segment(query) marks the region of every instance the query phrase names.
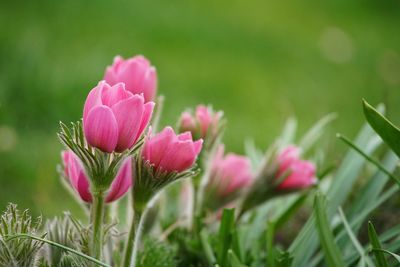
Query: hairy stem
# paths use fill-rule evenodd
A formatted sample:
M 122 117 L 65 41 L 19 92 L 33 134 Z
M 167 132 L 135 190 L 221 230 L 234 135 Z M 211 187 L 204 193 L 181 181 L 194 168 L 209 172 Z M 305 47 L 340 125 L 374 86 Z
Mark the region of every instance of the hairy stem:
M 104 199 L 103 192 L 96 192 L 93 197 L 93 203 L 91 207 L 91 224 L 93 228 L 92 237 L 90 241 L 91 256 L 97 259 L 101 260 L 102 258 L 103 235 L 102 231 L 103 231 L 102 227 L 104 218 Z
M 141 221 L 141 217 L 142 217 L 141 213 L 137 211 L 135 211 L 132 219 L 127 240 L 126 240 L 124 256 L 124 260 L 122 264 L 123 267 L 128 267 L 133 265 L 133 267 L 135 263 L 134 252 L 134 247 L 136 242 L 136 238 L 138 233 L 139 223 Z

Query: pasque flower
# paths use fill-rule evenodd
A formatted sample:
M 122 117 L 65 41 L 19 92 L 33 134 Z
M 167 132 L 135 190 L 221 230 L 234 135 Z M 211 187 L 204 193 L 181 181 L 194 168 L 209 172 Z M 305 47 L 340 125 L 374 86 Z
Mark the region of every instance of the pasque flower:
M 166 127 L 159 133 L 153 136 L 149 133 L 143 147 L 142 156 L 145 161 L 147 161 L 157 170 L 168 172 L 181 172 L 190 168 L 194 163 L 201 150 L 203 141 L 202 139 L 195 141 L 193 141 L 191 133 L 187 132 L 177 135 L 171 127 Z
M 212 162 L 211 173 L 209 183 L 211 188 L 215 188 L 217 194 L 222 197 L 236 193 L 243 188 L 251 183 L 252 179 L 251 165 L 249 160 L 247 157 L 239 155 L 233 153 L 229 153 L 224 156 L 224 147 L 222 144 L 218 149 L 214 158 Z
M 104 81 L 100 81 L 98 85 L 89 92 L 84 106 L 83 117 L 84 134 L 89 144 L 105 152 L 121 152 L 132 147 L 136 142 L 146 127 L 151 117 L 154 106 L 153 102 L 145 103 L 143 95 L 134 94 L 126 90 L 124 83 L 117 83 L 113 87 Z
M 117 83 L 122 82 L 126 84 L 126 89 L 134 94 L 138 94 L 143 93 L 146 102 L 154 99 L 157 89 L 157 75 L 156 70 L 144 56 L 139 55 L 125 60 L 119 56 L 115 57 L 112 65 L 107 67 L 104 78 L 110 85 L 114 85 Z
M 82 164 L 79 158 L 71 151 L 67 150 L 62 152 L 62 157 L 64 168 L 64 174 L 68 179 L 71 185 L 74 189 L 85 202 L 92 202 L 92 195 L 90 191 L 90 183 L 88 177 Z M 123 196 L 129 189 L 132 184 L 132 161 L 131 157 L 129 157 L 123 161 L 119 170 L 116 176 L 111 184 L 110 189 L 107 194 L 105 201 L 108 203 L 116 200 Z
M 222 116 L 222 111 L 215 112 L 210 108 L 203 105 L 198 105 L 195 112 L 194 117 L 190 112 L 184 111 L 181 115 L 179 123 L 179 128 L 180 132 L 190 131 L 194 136 L 201 138 L 213 138 L 217 135 L 219 128 L 219 124 L 221 120 Z
M 316 167 L 312 162 L 300 159 L 300 149 L 295 146 L 288 146 L 279 154 L 277 159 L 279 168 L 278 166 L 277 178 L 283 178 L 283 181 L 278 185 L 278 189 L 285 190 L 301 189 L 309 187 L 315 184 L 317 180 L 315 175 L 316 171 Z

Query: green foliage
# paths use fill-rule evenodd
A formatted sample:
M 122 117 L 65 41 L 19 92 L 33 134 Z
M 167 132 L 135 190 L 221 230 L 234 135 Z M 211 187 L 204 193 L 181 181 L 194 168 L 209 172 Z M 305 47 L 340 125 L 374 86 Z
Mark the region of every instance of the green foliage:
M 178 259 L 176 259 L 176 249 L 172 245 L 159 242 L 151 238 L 147 238 L 144 242 L 144 249 L 139 253 L 138 257 L 137 266 L 140 267 L 172 267 L 177 266 Z
M 43 244 L 41 241 L 35 240 L 16 238 L 18 239 L 10 239 L 13 235 L 20 234 L 33 234 L 40 233 L 39 229 L 42 221 L 41 217 L 33 221 L 32 217 L 29 215 L 28 210 L 21 212 L 15 204 L 9 204 L 5 212 L 1 215 L 0 222 L 0 266 L 21 267 L 27 267 L 34 266 L 36 258 L 36 255 Z

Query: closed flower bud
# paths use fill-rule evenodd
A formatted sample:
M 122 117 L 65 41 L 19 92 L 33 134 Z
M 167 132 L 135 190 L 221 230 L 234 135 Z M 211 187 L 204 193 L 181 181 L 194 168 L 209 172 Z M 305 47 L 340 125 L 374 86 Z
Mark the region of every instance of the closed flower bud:
M 316 172 L 316 168 L 313 162 L 300 159 L 300 148 L 293 146 L 289 146 L 280 152 L 277 159 L 278 165 L 277 179 L 283 179 L 278 186 L 278 190 L 291 190 L 302 189 L 307 188 L 315 184 L 317 181 L 315 174 Z
M 181 172 L 190 168 L 194 163 L 201 150 L 203 140 L 193 141 L 191 133 L 187 132 L 177 135 L 176 135 L 171 127 L 166 127 L 163 131 L 153 136 L 149 135 L 145 141 L 143 148 L 142 155 L 143 159 L 151 164 L 155 170 L 163 172 Z
M 211 172 L 208 184 L 206 188 L 206 197 L 205 201 L 207 206 L 213 209 L 219 208 L 229 203 L 237 197 L 242 191 L 246 187 L 251 184 L 253 176 L 252 174 L 250 161 L 247 157 L 231 153 L 224 156 L 224 147 L 222 144 L 218 149 L 212 161 Z
M 90 191 L 90 183 L 88 177 L 85 172 L 84 168 L 80 160 L 73 152 L 68 150 L 62 152 L 62 157 L 64 168 L 64 174 L 68 179 L 70 184 L 73 188 L 79 195 L 83 201 L 91 203 L 92 201 L 92 195 Z M 116 200 L 120 198 L 128 191 L 132 184 L 132 160 L 129 156 L 121 165 L 116 176 L 113 180 L 110 187 L 105 200 L 108 203 Z
M 125 60 L 122 57 L 118 56 L 114 58 L 113 65 L 107 67 L 104 77 L 104 80 L 111 85 L 114 85 L 120 82 L 125 83 L 126 89 L 134 94 L 139 94 L 143 93 L 146 102 L 153 100 L 156 94 L 157 88 L 157 75 L 156 70 L 144 56 L 139 55 Z
M 182 132 L 190 131 L 194 137 L 199 138 L 203 138 L 207 143 L 212 144 L 215 140 L 221 129 L 221 121 L 223 113 L 221 111 L 215 112 L 210 108 L 203 105 L 197 106 L 195 114 L 193 115 L 189 112 L 186 111 L 182 113 L 179 122 L 179 131 Z
M 144 99 L 142 95 L 136 95 L 126 90 L 124 83 L 118 83 L 113 86 L 111 86 L 102 80 L 95 88 L 91 90 L 84 105 L 83 118 L 84 133 L 88 143 L 92 146 L 96 147 L 105 152 L 110 153 L 114 151 L 119 152 L 132 148 L 143 132 L 150 120 L 154 106 L 153 102 L 145 103 Z

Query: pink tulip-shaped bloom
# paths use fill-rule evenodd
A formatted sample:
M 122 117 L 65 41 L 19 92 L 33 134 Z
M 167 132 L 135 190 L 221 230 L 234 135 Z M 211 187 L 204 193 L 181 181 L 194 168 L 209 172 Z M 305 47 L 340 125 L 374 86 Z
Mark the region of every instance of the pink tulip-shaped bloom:
M 201 150 L 203 141 L 202 139 L 195 141 L 193 141 L 190 131 L 177 135 L 176 135 L 171 127 L 166 127 L 159 133 L 153 136 L 152 137 L 150 132 L 144 143 L 142 154 L 143 159 L 149 162 L 157 170 L 168 172 L 181 172 L 190 168 L 194 163 Z
M 126 90 L 123 83 L 118 83 L 113 86 L 111 86 L 102 80 L 96 87 L 91 90 L 87 98 L 84 106 L 83 117 L 84 134 L 89 144 L 105 152 L 121 152 L 132 147 L 140 137 L 150 120 L 154 106 L 153 102 L 144 103 L 144 99 L 142 95 L 134 94 Z
M 86 202 L 92 202 L 92 195 L 90 192 L 90 185 L 89 180 L 86 174 L 83 166 L 80 160 L 72 151 L 68 150 L 62 152 L 62 157 L 64 168 L 64 172 L 74 190 L 78 193 L 82 200 Z M 132 161 L 131 157 L 124 160 L 116 176 L 113 181 L 107 194 L 105 201 L 108 203 L 116 200 L 120 198 L 128 191 L 132 184 Z
M 203 105 L 198 105 L 194 116 L 189 112 L 183 112 L 180 119 L 179 126 L 181 132 L 188 131 L 192 132 L 196 136 L 198 136 L 202 138 L 206 138 L 208 134 L 212 136 L 216 135 L 218 131 L 218 127 L 222 116 L 222 111 L 215 112 L 210 108 Z
M 134 94 L 139 94 L 143 93 L 146 102 L 154 99 L 157 89 L 157 75 L 156 70 L 144 56 L 139 55 L 125 60 L 122 57 L 118 56 L 114 58 L 113 65 L 107 67 L 104 78 L 110 85 L 114 85 L 117 83 L 122 82 L 126 84 L 126 89 Z
M 252 180 L 251 164 L 248 158 L 244 156 L 238 155 L 233 153 L 229 153 L 224 157 L 224 147 L 222 144 L 218 149 L 214 158 L 213 157 L 210 179 L 210 187 L 215 190 L 217 194 L 221 197 L 227 196 L 238 192 L 242 189 L 250 184 Z
M 278 179 L 282 177 L 286 176 L 283 181 L 279 184 L 278 189 L 284 190 L 288 190 L 301 189 L 309 187 L 313 185 L 317 182 L 317 178 L 315 177 L 316 169 L 315 165 L 312 162 L 300 159 L 300 148 L 293 146 L 289 146 L 282 151 L 277 158 L 279 166 L 277 176 Z

